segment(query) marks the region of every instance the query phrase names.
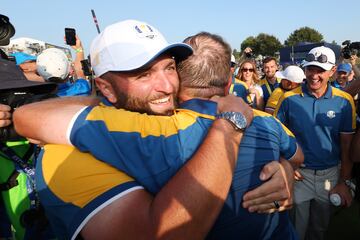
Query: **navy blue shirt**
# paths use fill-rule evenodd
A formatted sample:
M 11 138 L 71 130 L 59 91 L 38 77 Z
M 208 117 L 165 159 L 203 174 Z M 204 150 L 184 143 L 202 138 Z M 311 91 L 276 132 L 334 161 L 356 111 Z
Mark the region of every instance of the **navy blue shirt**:
M 340 133 L 350 134 L 354 132 L 356 126 L 355 117 L 355 109 L 354 102 L 351 96 L 345 92 L 332 87 L 328 84 L 327 90 L 323 97 L 317 98 L 309 93 L 305 82 L 301 86 L 285 93 L 281 99 L 274 113 L 275 116 L 293 132 L 304 153 L 305 160 L 304 161 L 305 167 L 311 169 L 326 169 L 337 165 L 340 161 Z

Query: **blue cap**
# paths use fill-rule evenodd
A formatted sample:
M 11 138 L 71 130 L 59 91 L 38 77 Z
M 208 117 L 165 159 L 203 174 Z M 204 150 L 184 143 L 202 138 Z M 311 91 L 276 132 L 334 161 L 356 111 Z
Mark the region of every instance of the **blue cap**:
M 346 72 L 348 74 L 351 72 L 352 68 L 350 64 L 348 63 L 341 63 L 343 64 L 339 64 L 337 67 L 337 72 Z
M 21 52 L 17 52 L 10 54 L 10 55 L 15 57 L 16 65 L 19 65 L 25 62 L 32 61 L 36 61 L 36 56 L 31 55 Z

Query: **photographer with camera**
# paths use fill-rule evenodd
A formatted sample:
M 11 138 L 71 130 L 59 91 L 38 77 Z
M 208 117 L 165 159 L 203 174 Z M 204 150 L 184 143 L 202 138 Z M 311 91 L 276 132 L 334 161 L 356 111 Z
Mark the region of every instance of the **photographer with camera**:
M 16 134 L 12 124 L 12 111 L 19 106 L 53 96 L 53 93 L 56 89 L 56 84 L 30 81 L 26 77 L 19 66 L 15 65 L 4 52 L 0 50 L 1 54 L 0 65 L 0 189 L 2 201 L 8 218 L 11 224 L 16 239 L 38 239 L 43 237 L 41 228 L 46 228 L 45 215 L 40 213 L 42 213 L 36 192 L 33 191 L 34 183 L 34 152 L 35 148 L 24 138 Z M 8 17 L 0 14 L 0 46 L 8 45 L 11 37 L 15 34 L 15 29 L 9 21 Z
M 34 175 L 34 146 L 29 144 L 23 137 L 17 135 L 12 125 L 11 116 L 11 112 L 19 106 L 53 96 L 52 92 L 56 91 L 56 85 L 52 83 L 42 83 L 28 80 L 19 68 L 11 61 L 0 59 L 0 101 L 2 105 L 0 107 L 0 122 L 1 126 L 0 131 L 0 189 L 6 211 L 8 216 L 15 231 L 16 239 L 26 239 L 38 237 L 39 231 L 34 230 L 36 220 L 32 218 L 33 213 L 38 213 L 39 205 L 36 195 L 32 188 L 34 185 L 33 179 Z M 31 219 L 29 222 L 25 219 Z

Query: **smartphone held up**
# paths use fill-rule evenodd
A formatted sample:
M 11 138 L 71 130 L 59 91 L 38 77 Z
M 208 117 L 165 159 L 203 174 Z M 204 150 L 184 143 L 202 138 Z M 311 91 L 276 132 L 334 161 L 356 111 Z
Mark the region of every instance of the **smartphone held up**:
M 72 46 L 76 45 L 76 32 L 74 28 L 65 28 L 65 34 L 66 44 Z

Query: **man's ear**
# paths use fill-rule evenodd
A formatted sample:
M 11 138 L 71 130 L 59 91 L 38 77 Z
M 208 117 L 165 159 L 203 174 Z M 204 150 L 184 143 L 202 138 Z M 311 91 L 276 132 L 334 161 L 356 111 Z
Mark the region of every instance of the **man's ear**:
M 116 103 L 117 102 L 117 98 L 113 88 L 109 81 L 100 77 L 96 77 L 98 78 L 95 78 L 95 82 L 97 87 L 101 92 L 108 100 L 108 101 L 112 103 Z
M 330 71 L 330 76 L 331 78 L 334 74 L 335 72 L 336 74 L 337 66 L 333 66 L 331 70 Z
M 232 82 L 233 79 L 232 74 L 230 74 L 228 82 L 224 89 L 225 92 L 224 93 L 226 97 L 229 93 L 229 90 L 231 86 Z

